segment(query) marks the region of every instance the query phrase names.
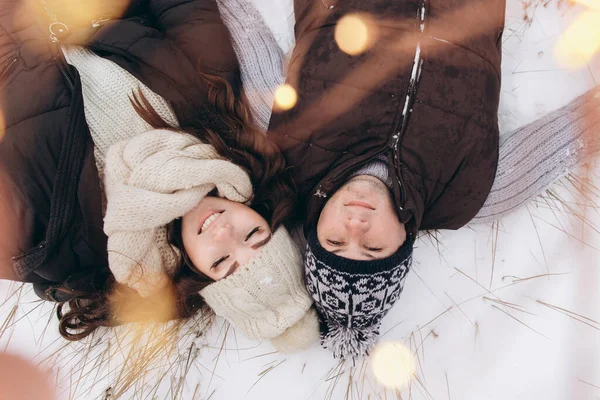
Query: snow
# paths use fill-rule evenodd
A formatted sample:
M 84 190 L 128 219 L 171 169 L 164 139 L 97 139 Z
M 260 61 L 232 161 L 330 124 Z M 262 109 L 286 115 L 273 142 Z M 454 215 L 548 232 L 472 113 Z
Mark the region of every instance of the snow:
M 457 231 L 442 231 L 434 238 L 422 237 L 417 243 L 414 266 L 407 279 L 401 299 L 382 322 L 382 340 L 401 342 L 415 354 L 416 378 L 401 391 L 402 398 L 425 399 L 580 400 L 600 398 L 600 323 L 600 263 L 599 259 L 600 235 L 596 230 L 600 223 L 594 196 L 587 200 L 570 185 L 552 188 L 572 204 L 540 200 L 508 216 L 493 226 L 470 226 Z M 394 391 L 383 388 L 373 377 L 368 360 L 355 365 L 341 365 L 317 345 L 301 354 L 287 355 L 276 353 L 268 342 L 258 343 L 230 331 L 221 351 L 224 329 L 222 321 L 217 321 L 189 372 L 179 398 L 170 389 L 172 382 L 168 374 L 155 398 L 212 399 L 291 399 L 396 398 Z M 600 61 L 596 60 L 587 68 L 567 70 L 554 59 L 553 48 L 560 34 L 578 14 L 586 10 L 582 7 L 557 7 L 556 2 L 536 8 L 530 24 L 523 21 L 523 11 L 519 0 L 509 0 L 504 44 L 500 122 L 504 133 L 563 105 L 592 87 L 600 77 Z M 62 346 L 51 304 L 39 302 L 30 290 L 19 300 L 18 323 L 0 336 L 0 345 L 8 351 L 39 362 Z M 102 398 L 107 388 L 114 385 L 114 376 L 94 373 L 82 378 L 78 388 L 72 382 L 80 377 L 83 353 L 79 352 L 72 358 L 64 357 L 42 364 L 58 374 L 60 399 Z M 293 47 L 293 8 L 291 0 L 253 0 L 287 53 Z M 145 398 L 156 381 L 150 381 L 142 392 L 128 391 L 122 398 Z M 0 321 L 6 319 L 16 300 L 12 297 L 0 310 Z M 3 281 L 0 285 L 0 300 L 10 293 L 9 285 Z M 115 372 L 123 362 L 116 357 L 110 363 Z M 187 357 L 187 343 L 180 343 L 182 357 Z M 588 177 L 598 186 L 595 168 Z M 573 207 L 585 220 L 573 215 Z M 169 372 L 176 377 L 180 372 L 173 369 Z M 577 314 L 566 315 L 560 308 Z

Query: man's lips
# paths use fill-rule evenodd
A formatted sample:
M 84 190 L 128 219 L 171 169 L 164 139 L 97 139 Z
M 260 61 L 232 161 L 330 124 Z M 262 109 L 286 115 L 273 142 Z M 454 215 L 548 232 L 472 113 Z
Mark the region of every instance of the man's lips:
M 362 201 L 351 201 L 349 202 L 344 204 L 344 206 L 353 206 L 365 208 L 372 210 L 376 210 L 375 209 L 373 206 L 366 202 Z

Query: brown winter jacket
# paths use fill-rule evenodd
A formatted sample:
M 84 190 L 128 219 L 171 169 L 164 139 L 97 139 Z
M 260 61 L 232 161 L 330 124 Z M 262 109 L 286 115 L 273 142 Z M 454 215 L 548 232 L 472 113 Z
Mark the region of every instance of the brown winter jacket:
M 73 2 L 61 0 L 0 0 L 0 193 L 1 211 L 11 216 L 0 221 L 11 225 L 2 227 L 4 235 L 0 239 L 0 268 L 13 270 L 13 274 L 0 274 L 33 283 L 37 294 L 44 298 L 48 288 L 89 292 L 104 286 L 109 273 L 101 203 L 101 190 L 93 153 L 93 145 L 85 119 L 81 83 L 76 69 L 66 64 L 58 45 L 50 41 L 49 27 L 51 19 L 41 5 L 70 4 L 68 11 L 55 6 L 52 13 L 69 27 L 69 32 L 58 32 L 60 43 L 82 45 L 126 69 L 154 91 L 170 102 L 180 123 L 184 127 L 191 112 L 207 103 L 207 85 L 198 72 L 217 74 L 226 79 L 237 93 L 241 85 L 237 60 L 227 30 L 220 17 L 215 0 L 90 0 L 78 3 L 92 13 L 85 18 L 74 18 Z M 69 296 L 62 290 L 51 290 L 55 299 L 66 300 Z
M 344 182 L 349 173 L 379 154 L 387 155 L 394 177 L 394 194 L 400 220 L 408 225 L 413 233 L 420 229 L 456 229 L 467 223 L 477 212 L 485 201 L 494 179 L 498 157 L 498 138 L 497 112 L 500 88 L 501 38 L 504 21 L 505 0 L 295 0 L 296 44 L 290 63 L 287 82 L 296 89 L 299 99 L 292 110 L 273 113 L 268 135 L 283 151 L 300 191 L 300 199 L 307 211 L 305 228 L 315 224 L 326 201 Z M 336 23 L 348 13 L 361 13 L 371 35 L 372 45 L 363 54 L 352 56 L 340 50 L 334 39 Z

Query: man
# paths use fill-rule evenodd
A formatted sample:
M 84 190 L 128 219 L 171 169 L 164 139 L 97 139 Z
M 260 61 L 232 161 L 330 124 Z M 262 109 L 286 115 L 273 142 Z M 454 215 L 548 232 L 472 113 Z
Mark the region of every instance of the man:
M 306 212 L 305 233 L 307 240 L 305 259 L 307 286 L 315 301 L 321 318 L 322 343 L 338 357 L 354 357 L 366 354 L 377 336 L 380 321 L 398 298 L 411 263 L 412 248 L 418 231 L 426 229 L 458 229 L 472 219 L 481 208 L 492 187 L 497 166 L 499 133 L 497 119 L 500 85 L 501 42 L 505 5 L 504 0 L 333 1 L 315 0 L 295 0 L 296 46 L 290 62 L 287 81 L 298 93 L 298 102 L 291 110 L 273 113 L 268 135 L 283 151 L 300 192 L 300 203 Z M 350 32 L 350 47 L 360 31 L 367 33 L 364 52 L 346 51 L 344 32 Z

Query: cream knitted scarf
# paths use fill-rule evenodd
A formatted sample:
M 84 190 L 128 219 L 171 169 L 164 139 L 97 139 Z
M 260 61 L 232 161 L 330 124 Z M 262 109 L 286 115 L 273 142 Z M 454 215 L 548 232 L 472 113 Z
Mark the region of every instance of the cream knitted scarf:
M 194 209 L 207 194 L 216 188 L 220 197 L 239 202 L 249 201 L 252 196 L 252 186 L 248 175 L 238 166 L 229 161 L 222 159 L 211 145 L 202 143 L 192 135 L 166 130 L 153 130 L 138 135 L 128 140 L 119 142 L 110 147 L 106 159 L 104 183 L 107 200 L 104 230 L 108 237 L 109 266 L 117 281 L 135 289 L 144 297 L 167 284 L 177 262 L 177 253 L 167 242 L 166 224 Z

